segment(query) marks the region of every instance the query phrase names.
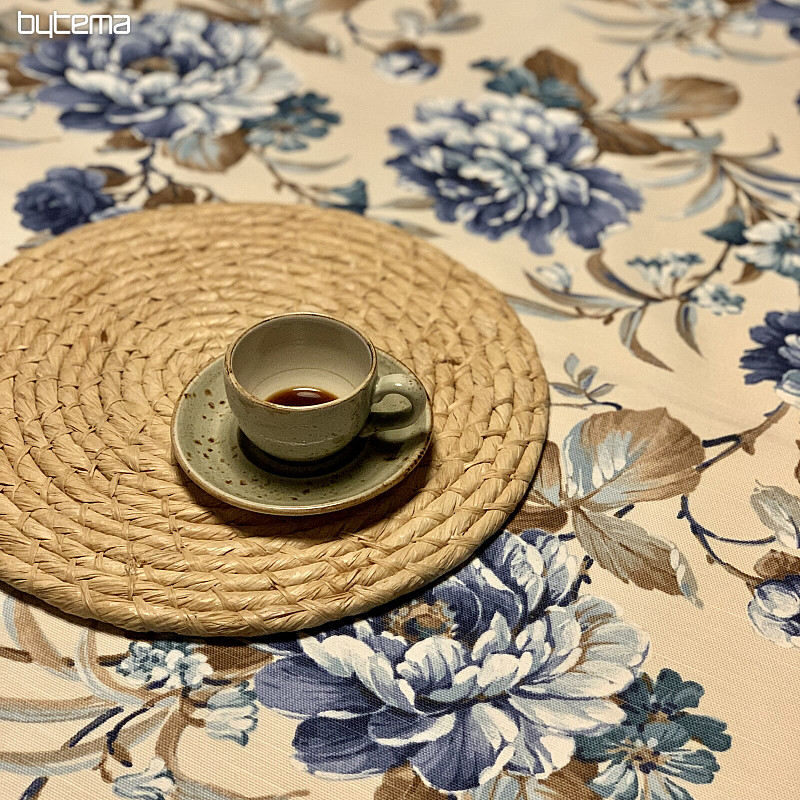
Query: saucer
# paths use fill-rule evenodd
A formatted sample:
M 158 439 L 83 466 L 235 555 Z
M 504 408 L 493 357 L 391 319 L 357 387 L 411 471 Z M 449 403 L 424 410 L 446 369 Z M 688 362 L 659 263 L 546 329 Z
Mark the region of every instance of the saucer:
M 220 357 L 206 367 L 188 383 L 175 406 L 171 425 L 173 451 L 178 462 L 190 479 L 209 494 L 231 505 L 259 513 L 289 516 L 320 514 L 348 508 L 377 496 L 397 484 L 415 468 L 426 452 L 432 433 L 432 413 L 429 399 L 423 413 L 415 422 L 405 428 L 386 431 L 360 438 L 330 460 L 306 465 L 275 460 L 254 446 L 241 433 L 226 400 L 224 384 L 224 358 Z M 411 371 L 389 354 L 376 348 L 379 376 Z M 406 400 L 391 394 L 374 407 L 377 412 L 391 414 L 401 410 Z

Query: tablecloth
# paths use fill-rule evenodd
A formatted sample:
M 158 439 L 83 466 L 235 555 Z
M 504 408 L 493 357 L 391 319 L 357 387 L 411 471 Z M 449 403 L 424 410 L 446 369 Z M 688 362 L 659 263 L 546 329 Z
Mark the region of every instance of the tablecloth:
M 800 3 L 795 0 L 370 0 L 202 0 L 168 5 L 141 0 L 57 4 L 24 0 L 21 6 L 2 5 L 0 63 L 2 258 L 77 226 L 163 204 L 274 201 L 336 207 L 388 222 L 430 240 L 504 291 L 538 342 L 552 388 L 551 426 L 539 473 L 520 512 L 477 558 L 425 592 L 360 620 L 280 640 L 204 641 L 134 636 L 67 617 L 7 588 L 0 591 L 0 796 L 14 800 L 132 797 L 138 800 L 349 799 L 576 800 L 763 800 L 797 796 L 800 617 L 800 337 L 799 116 Z

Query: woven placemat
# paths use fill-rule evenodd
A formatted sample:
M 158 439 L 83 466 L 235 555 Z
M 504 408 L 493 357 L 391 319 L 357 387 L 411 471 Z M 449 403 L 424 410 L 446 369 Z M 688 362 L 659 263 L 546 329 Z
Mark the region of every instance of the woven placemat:
M 65 611 L 131 629 L 197 635 L 254 635 L 301 629 L 365 611 L 418 588 L 460 564 L 499 527 L 520 501 L 534 473 L 547 428 L 547 385 L 533 341 L 497 290 L 435 248 L 399 230 L 349 213 L 296 206 L 215 204 L 198 207 L 171 207 L 127 215 L 80 228 L 15 258 L 0 271 L 0 579 Z M 433 400 L 434 442 L 422 465 L 394 490 L 364 505 L 332 515 L 291 519 L 263 516 L 232 508 L 203 493 L 183 475 L 170 451 L 170 422 L 174 404 L 188 380 L 222 352 L 235 334 L 270 314 L 299 309 L 325 312 L 355 324 L 418 374 Z

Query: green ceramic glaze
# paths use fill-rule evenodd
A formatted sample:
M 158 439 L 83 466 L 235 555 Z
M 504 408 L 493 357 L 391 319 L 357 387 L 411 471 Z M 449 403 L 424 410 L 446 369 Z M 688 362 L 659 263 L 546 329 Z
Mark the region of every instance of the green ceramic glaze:
M 271 463 L 243 439 L 226 398 L 224 382 L 224 358 L 219 358 L 201 371 L 186 387 L 176 405 L 172 421 L 172 446 L 177 460 L 190 479 L 211 495 L 232 505 L 260 513 L 291 516 L 324 513 L 350 507 L 386 491 L 407 476 L 421 460 L 431 439 L 432 421 L 430 402 L 416 422 L 405 428 L 380 432 L 359 440 L 336 460 L 315 469 L 323 474 L 311 475 L 311 469 Z M 406 366 L 385 352 L 377 350 L 379 376 L 410 372 Z M 389 414 L 401 411 L 405 400 L 391 394 L 373 408 Z M 282 474 L 293 470 L 297 476 Z

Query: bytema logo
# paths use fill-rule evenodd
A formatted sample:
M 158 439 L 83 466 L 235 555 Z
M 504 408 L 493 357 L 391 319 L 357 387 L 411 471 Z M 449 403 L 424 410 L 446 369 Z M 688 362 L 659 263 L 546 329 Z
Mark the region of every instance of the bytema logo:
M 43 15 L 27 14 L 18 11 L 18 34 L 23 35 L 45 35 L 51 38 L 56 35 L 88 35 L 92 33 L 103 33 L 126 34 L 130 33 L 131 20 L 129 15 L 118 15 L 98 14 L 94 15 L 78 14 L 69 14 L 54 12 L 47 17 Z M 43 24 L 45 20 L 50 22 L 46 28 Z

